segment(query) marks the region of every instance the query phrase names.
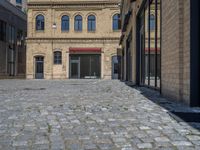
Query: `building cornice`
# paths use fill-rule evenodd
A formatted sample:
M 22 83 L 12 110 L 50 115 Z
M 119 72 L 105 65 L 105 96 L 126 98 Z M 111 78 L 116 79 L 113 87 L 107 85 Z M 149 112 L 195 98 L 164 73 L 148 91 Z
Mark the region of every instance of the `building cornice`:
M 29 10 L 31 8 L 77 8 L 75 9 L 80 8 L 92 8 L 90 7 L 97 8 L 111 8 L 109 7 L 114 8 L 112 7 L 117 8 L 119 9 L 119 5 L 120 1 L 118 0 L 108 1 L 108 0 L 106 1 L 55 1 L 57 2 L 52 1 L 44 2 L 40 1 L 28 2 L 28 6 Z
M 119 38 L 113 37 L 109 37 L 111 38 L 27 38 L 26 41 L 28 43 L 47 43 L 51 42 L 60 43 L 109 43 L 107 42 L 112 43 L 119 43 Z

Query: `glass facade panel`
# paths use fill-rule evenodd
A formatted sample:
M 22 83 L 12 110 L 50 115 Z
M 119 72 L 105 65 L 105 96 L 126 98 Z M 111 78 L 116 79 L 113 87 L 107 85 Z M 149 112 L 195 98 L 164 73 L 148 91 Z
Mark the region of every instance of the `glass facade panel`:
M 96 55 L 90 57 L 91 71 L 91 75 L 90 73 L 91 78 L 100 78 L 101 63 L 100 56 Z
M 156 45 L 157 46 L 156 53 L 157 57 L 156 58 L 157 62 L 156 65 L 157 69 L 156 80 L 157 78 L 156 83 L 156 87 L 160 88 L 161 84 L 160 79 L 161 81 L 161 14 L 160 16 L 161 8 L 161 0 L 157 0 L 157 3 L 155 4 L 156 8 L 156 17 L 157 15 L 156 22 L 156 37 L 157 35 L 156 40 L 157 40 Z
M 151 0 L 150 7 L 149 22 L 148 20 L 149 24 L 150 29 L 149 27 L 150 37 L 149 39 L 150 43 L 150 49 L 149 60 L 150 58 L 149 64 L 150 62 L 149 74 L 150 78 L 149 79 L 149 85 L 153 87 L 155 86 L 155 82 L 156 68 L 156 54 L 155 56 L 156 52 L 155 41 L 156 37 L 155 39 L 155 33 L 156 35 L 154 28 L 155 30 L 155 0 L 153 0 L 152 2 Z
M 90 69 L 91 67 L 90 60 L 90 56 L 84 55 L 82 57 L 81 55 L 80 62 L 81 60 L 80 64 L 81 62 L 80 73 L 80 78 L 89 78 L 91 73 Z
M 76 55 L 70 55 L 71 66 L 70 70 L 71 74 L 71 78 L 74 78 L 75 76 L 72 76 L 72 71 L 74 74 L 75 70 L 74 72 L 74 68 L 71 64 L 78 60 L 79 60 L 79 64 L 80 66 L 78 69 L 76 66 L 76 73 L 79 73 L 76 75 L 76 78 L 86 79 L 88 78 L 92 79 L 91 78 L 97 79 L 95 78 L 100 78 L 101 74 L 101 56 L 97 54 L 89 54 L 91 55 L 87 54 L 78 54 Z
M 6 41 L 6 22 L 0 20 L 0 40 L 2 41 Z
M 159 90 L 160 86 L 161 65 L 160 48 L 160 0 L 148 0 L 139 17 L 139 28 L 138 32 L 140 39 L 140 43 L 138 43 L 140 47 L 140 84 L 142 85 L 146 85 L 150 87 L 153 87 Z
M 22 4 L 22 0 L 16 0 L 16 3 L 21 4 Z
M 79 71 L 78 73 L 79 65 L 78 63 L 71 63 L 71 78 L 78 78 L 78 75 Z
M 148 18 L 149 20 L 149 6 L 146 4 L 144 12 L 144 19 L 142 18 L 140 19 L 144 20 L 144 25 L 145 25 L 143 29 L 146 31 L 144 31 L 145 39 L 145 48 L 141 51 L 145 51 L 141 54 L 143 54 L 144 66 L 143 66 L 144 71 L 143 71 L 145 75 L 144 76 L 144 83 L 142 83 L 148 85 L 149 83 L 149 64 L 150 66 L 149 59 L 149 36 L 150 34 L 148 28 L 149 30 Z

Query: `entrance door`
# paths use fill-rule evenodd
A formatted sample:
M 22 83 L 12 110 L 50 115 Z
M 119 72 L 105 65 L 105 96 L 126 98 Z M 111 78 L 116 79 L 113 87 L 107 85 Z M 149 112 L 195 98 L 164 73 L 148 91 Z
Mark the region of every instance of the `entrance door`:
M 80 77 L 80 58 L 78 57 L 71 57 L 70 62 L 70 78 L 75 79 L 79 79 Z
M 35 79 L 43 79 L 44 77 L 44 57 L 43 56 L 39 56 L 35 58 Z
M 118 57 L 117 56 L 113 56 L 112 59 L 112 79 L 118 79 L 119 75 L 119 66 L 118 63 L 119 65 L 118 61 Z

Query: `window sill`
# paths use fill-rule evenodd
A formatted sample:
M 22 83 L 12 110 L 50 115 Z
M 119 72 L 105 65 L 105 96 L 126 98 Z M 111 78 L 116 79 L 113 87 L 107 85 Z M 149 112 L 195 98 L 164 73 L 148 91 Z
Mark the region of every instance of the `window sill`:
M 88 31 L 88 33 L 96 33 L 96 31 Z
M 67 31 L 61 31 L 61 33 L 69 33 L 69 30 L 65 30 Z
M 121 30 L 113 30 L 113 32 L 121 32 Z
M 61 66 L 63 64 L 53 64 L 56 66 Z
M 34 32 L 39 33 L 44 33 L 46 31 L 42 30 L 37 30 Z
M 82 33 L 84 31 L 73 31 L 76 33 Z

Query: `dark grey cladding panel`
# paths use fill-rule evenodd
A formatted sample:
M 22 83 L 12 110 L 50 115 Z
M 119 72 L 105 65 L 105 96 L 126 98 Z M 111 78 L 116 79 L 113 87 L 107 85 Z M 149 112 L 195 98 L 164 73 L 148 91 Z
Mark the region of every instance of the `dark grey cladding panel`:
M 0 0 L 0 7 L 3 7 L 0 9 L 2 10 L 2 8 L 7 9 L 5 10 L 7 11 L 5 12 L 1 12 L 0 16 L 1 15 L 6 15 L 6 12 L 9 12 L 10 14 L 11 12 L 13 16 L 14 15 L 20 18 L 21 18 L 21 19 L 26 21 L 27 19 L 27 18 L 26 14 L 16 7 L 10 3 L 6 0 Z

